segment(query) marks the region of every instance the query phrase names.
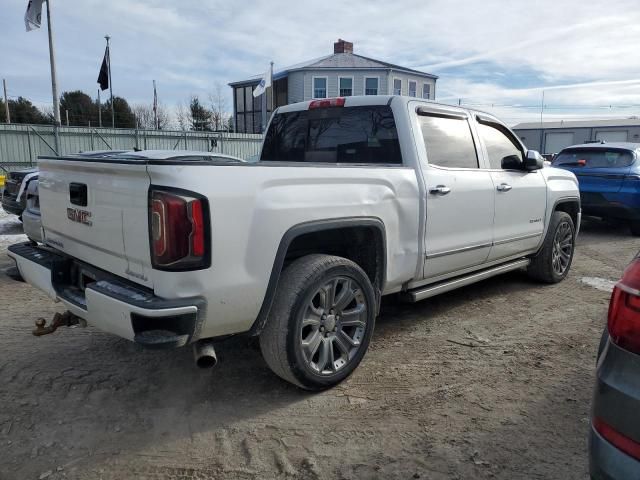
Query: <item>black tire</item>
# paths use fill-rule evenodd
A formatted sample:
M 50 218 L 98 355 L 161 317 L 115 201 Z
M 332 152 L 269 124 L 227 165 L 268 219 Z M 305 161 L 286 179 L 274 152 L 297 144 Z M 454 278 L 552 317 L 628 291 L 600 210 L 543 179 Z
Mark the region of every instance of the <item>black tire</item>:
M 570 269 L 575 248 L 575 227 L 571 216 L 565 212 L 559 211 L 555 211 L 552 215 L 549 227 L 542 246 L 539 252 L 532 258 L 527 270 L 529 276 L 539 281 L 552 284 L 562 281 L 567 275 Z M 557 259 L 559 254 L 554 253 L 554 248 L 558 235 L 567 235 L 570 240 L 570 252 L 565 249 L 562 252 L 562 260 Z M 562 262 L 566 261 L 566 265 L 557 262 Z M 565 268 L 555 268 L 559 265 Z M 569 255 L 565 258 L 565 254 Z
M 359 364 L 366 353 L 374 328 L 376 313 L 376 295 L 367 274 L 355 263 L 345 258 L 327 255 L 313 254 L 298 259 L 289 265 L 281 275 L 273 304 L 263 331 L 260 336 L 260 345 L 263 356 L 272 371 L 285 380 L 307 390 L 321 390 L 334 386 L 349 376 Z M 327 302 L 334 307 L 328 313 L 324 307 Z M 343 302 L 348 301 L 347 296 L 353 296 L 353 300 L 341 308 Z M 330 292 L 326 289 L 329 284 L 334 285 Z M 304 348 L 303 343 L 307 338 L 311 338 Z M 318 345 L 314 351 L 312 346 L 317 340 Z M 350 338 L 354 343 L 346 342 L 344 338 Z M 335 360 L 336 352 L 340 357 Z
M 632 235 L 636 236 L 640 236 L 640 220 L 634 220 L 636 221 L 631 221 L 629 225 Z

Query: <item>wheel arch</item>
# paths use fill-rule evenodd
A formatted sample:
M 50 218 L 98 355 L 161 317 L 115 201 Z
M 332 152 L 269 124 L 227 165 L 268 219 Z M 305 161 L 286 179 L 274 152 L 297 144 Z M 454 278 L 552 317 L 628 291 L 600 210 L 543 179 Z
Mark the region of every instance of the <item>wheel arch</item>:
M 371 281 L 376 293 L 378 306 L 386 279 L 386 231 L 383 221 L 377 217 L 344 217 L 306 222 L 295 225 L 287 230 L 280 241 L 269 278 L 265 295 L 257 317 L 249 331 L 250 335 L 255 336 L 260 334 L 266 322 L 273 303 L 281 274 L 288 262 L 310 253 L 327 253 L 345 257 L 352 260 L 365 270 Z M 365 231 L 370 233 L 372 237 L 364 236 L 368 239 L 373 238 L 374 242 L 364 242 L 347 245 L 343 243 L 333 244 L 328 251 L 319 240 L 321 235 L 330 237 L 334 240 L 341 238 L 356 239 L 361 238 Z M 357 252 L 354 254 L 344 254 L 345 251 Z M 341 251 L 336 251 L 336 246 L 343 247 Z
M 579 225 L 581 208 L 580 201 L 580 197 L 566 197 L 564 198 L 558 199 L 555 203 L 551 213 L 558 211 L 562 211 L 569 214 L 573 221 L 577 232 Z
M 540 242 L 534 256 L 538 254 L 542 248 L 547 234 L 553 213 L 557 211 L 562 211 L 570 215 L 574 223 L 576 237 L 577 237 L 579 230 L 581 215 L 581 204 L 580 197 L 576 196 L 568 196 L 564 197 L 558 198 L 554 201 L 552 208 L 548 212 L 546 219 L 546 223 L 543 234 L 541 237 Z

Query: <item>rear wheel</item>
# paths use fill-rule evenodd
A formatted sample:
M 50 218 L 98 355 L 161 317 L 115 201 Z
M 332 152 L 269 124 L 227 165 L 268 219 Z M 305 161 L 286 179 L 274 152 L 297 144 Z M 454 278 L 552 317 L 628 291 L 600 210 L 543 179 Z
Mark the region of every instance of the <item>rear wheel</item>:
M 570 215 L 565 212 L 559 211 L 555 211 L 552 215 L 550 223 L 542 248 L 535 257 L 533 257 L 527 271 L 531 277 L 546 283 L 557 283 L 564 279 L 568 274 L 572 261 L 574 251 L 575 235 L 575 229 L 573 221 Z
M 635 236 L 640 236 L 640 220 L 630 221 L 630 229 L 631 233 Z
M 365 355 L 373 331 L 376 313 L 376 303 L 374 290 L 365 272 L 354 262 L 340 257 L 313 254 L 303 257 L 295 261 L 283 272 L 269 317 L 260 338 L 261 351 L 269 367 L 280 377 L 305 389 L 320 390 L 336 385 L 352 373 Z

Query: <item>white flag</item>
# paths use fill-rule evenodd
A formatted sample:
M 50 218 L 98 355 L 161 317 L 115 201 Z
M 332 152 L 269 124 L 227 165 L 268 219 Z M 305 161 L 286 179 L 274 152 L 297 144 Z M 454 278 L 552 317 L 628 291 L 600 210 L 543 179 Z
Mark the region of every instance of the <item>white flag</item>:
M 253 91 L 253 97 L 257 97 L 263 94 L 266 90 L 266 88 L 270 87 L 272 83 L 271 72 L 271 67 L 265 73 L 257 87 Z
M 42 6 L 43 0 L 30 0 L 28 4 L 24 19 L 27 32 L 41 27 Z

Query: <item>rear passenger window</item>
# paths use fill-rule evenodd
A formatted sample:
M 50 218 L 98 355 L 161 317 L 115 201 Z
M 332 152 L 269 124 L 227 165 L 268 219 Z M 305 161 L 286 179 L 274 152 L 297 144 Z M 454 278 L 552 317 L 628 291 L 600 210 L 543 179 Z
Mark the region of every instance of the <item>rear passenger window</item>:
M 621 168 L 630 166 L 634 160 L 634 156 L 630 151 L 624 150 L 608 150 L 600 148 L 589 149 L 576 149 L 564 150 L 557 155 L 553 162 L 554 166 L 559 165 L 595 168 Z
M 385 105 L 376 106 L 346 107 L 332 107 L 277 114 L 273 119 L 266 135 L 260 161 L 309 162 L 367 164 L 401 164 L 402 160 L 396 127 L 391 108 Z
M 478 133 L 486 147 L 489 159 L 490 168 L 495 169 L 502 169 L 502 159 L 509 156 L 517 156 L 522 162 L 523 154 L 520 148 L 514 141 L 496 127 L 482 123 L 478 123 Z
M 478 168 L 478 160 L 475 146 L 467 118 L 453 118 L 427 115 L 420 115 L 419 119 L 424 140 L 429 164 L 451 168 Z

